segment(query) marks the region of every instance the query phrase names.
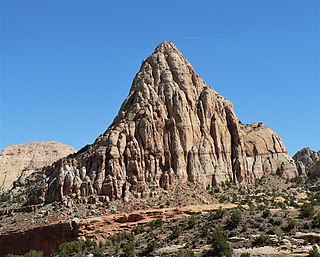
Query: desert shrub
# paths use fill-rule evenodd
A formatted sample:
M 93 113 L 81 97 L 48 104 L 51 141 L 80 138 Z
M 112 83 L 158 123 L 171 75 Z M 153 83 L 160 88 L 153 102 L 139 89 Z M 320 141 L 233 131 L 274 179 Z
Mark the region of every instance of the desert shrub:
M 113 244 L 115 244 L 119 243 L 123 241 L 133 241 L 134 239 L 134 235 L 130 233 L 123 231 L 124 232 L 120 232 L 116 234 L 110 236 L 109 239 Z
M 179 226 L 176 226 L 172 232 L 169 237 L 170 240 L 173 240 L 177 238 L 181 235 L 181 230 Z
M 82 253 L 83 246 L 83 242 L 79 241 L 73 241 L 69 242 L 66 242 L 61 245 L 60 245 L 58 254 L 56 255 L 59 257 L 68 257 L 68 256 L 77 254 Z
M 151 221 L 150 224 L 149 223 L 151 229 L 153 230 L 162 226 L 163 225 L 163 221 L 162 218 L 158 218 L 156 219 Z
M 132 257 L 136 256 L 135 249 L 135 244 L 132 242 L 126 242 L 123 246 L 123 254 L 120 256 L 125 257 Z
M 141 225 L 138 225 L 132 229 L 132 233 L 136 235 L 139 234 L 143 233 L 144 231 L 145 233 L 145 229 L 144 226 L 140 224 Z
M 277 202 L 274 204 L 276 208 L 277 207 L 278 207 L 284 210 L 285 208 L 286 210 L 287 206 L 285 202 L 279 202 L 281 201 Z
M 209 233 L 210 227 L 210 226 L 207 222 L 201 229 L 201 235 L 200 233 L 201 237 L 205 238 L 209 236 L 210 232 Z
M 263 234 L 258 237 L 256 238 L 255 239 L 252 244 L 254 246 L 263 246 L 272 244 L 272 242 L 269 236 L 267 235 L 263 235 Z
M 272 212 L 268 209 L 265 209 L 262 213 L 261 217 L 263 218 L 267 218 L 270 217 L 271 213 Z
M 226 214 L 226 210 L 224 209 L 220 206 L 218 210 L 211 212 L 210 217 L 211 220 L 215 220 L 222 219 L 225 214 Z
M 219 203 L 223 203 L 227 201 L 227 197 L 225 195 L 221 195 L 219 198 Z
M 250 257 L 250 253 L 246 252 L 247 253 L 241 253 L 240 257 Z
M 276 218 L 271 218 L 270 221 L 271 224 L 277 226 L 281 226 L 282 224 L 282 219 Z
M 105 248 L 100 247 L 96 249 L 95 249 L 94 253 L 94 257 L 105 257 L 106 256 L 105 253 Z
M 312 226 L 312 227 L 317 228 L 319 228 L 320 226 L 320 213 L 319 212 L 313 217 Z
M 104 252 L 105 250 L 105 246 L 102 242 L 98 243 L 95 241 L 88 239 L 84 240 L 86 241 L 76 241 L 66 242 L 61 245 L 60 244 L 59 251 L 54 255 L 57 257 L 81 256 L 88 252 L 93 252 L 95 257 L 105 256 Z
M 317 248 L 314 244 L 311 250 L 310 248 L 309 255 L 307 256 L 312 257 L 320 257 L 320 253 L 319 253 Z
M 285 227 L 283 227 L 283 230 L 287 232 L 289 232 L 295 228 L 297 224 L 297 220 L 290 218 L 287 220 L 287 223 Z
M 235 210 L 237 211 L 234 211 L 228 220 L 227 223 L 228 228 L 232 229 L 236 228 L 240 224 L 242 216 L 241 218 L 241 212 L 239 210 Z
M 305 202 L 300 208 L 300 212 L 299 216 L 302 218 L 309 218 L 313 216 L 315 211 L 314 208 L 314 206 L 310 203 Z
M 302 224 L 302 228 L 304 229 L 308 229 L 307 230 L 311 229 L 312 225 L 312 223 L 310 222 L 305 222 Z
M 149 256 L 149 255 L 156 247 L 156 241 L 154 240 L 150 241 L 149 241 L 146 248 L 144 250 L 141 254 L 141 256 Z
M 254 221 L 253 225 L 252 223 L 253 228 L 256 228 L 257 229 L 261 227 L 262 225 L 261 221 Z
M 195 257 L 196 256 L 192 250 L 188 250 L 188 251 L 178 253 L 177 257 Z
M 28 252 L 23 255 L 19 255 L 9 254 L 5 256 L 7 257 L 43 257 L 44 255 L 42 251 L 32 250 Z
M 212 248 L 211 252 L 213 256 L 224 257 L 230 257 L 232 256 L 230 247 L 227 240 L 227 236 L 225 232 L 221 227 L 217 227 L 214 231 L 211 236 L 211 243 Z
M 281 241 L 284 235 L 284 234 L 281 228 L 277 226 L 273 228 L 273 233 L 276 235 L 279 242 Z
M 198 218 L 194 215 L 192 215 L 188 220 L 188 228 L 192 228 L 196 225 Z

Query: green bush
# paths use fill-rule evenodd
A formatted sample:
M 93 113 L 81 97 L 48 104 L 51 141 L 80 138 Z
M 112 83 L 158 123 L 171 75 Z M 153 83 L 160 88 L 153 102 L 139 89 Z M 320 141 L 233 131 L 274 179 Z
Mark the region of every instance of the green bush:
M 212 248 L 211 252 L 213 256 L 222 257 L 230 257 L 232 256 L 229 244 L 228 243 L 226 234 L 222 228 L 221 227 L 217 227 L 211 236 L 211 243 Z
M 119 243 L 123 241 L 133 241 L 134 239 L 134 235 L 130 233 L 123 231 L 124 232 L 120 232 L 116 234 L 110 236 L 109 239 L 113 244 Z
M 241 213 L 238 209 L 237 211 L 234 211 L 228 220 L 227 223 L 228 228 L 232 229 L 237 228 L 241 221 Z
M 197 218 L 195 215 L 192 215 L 188 220 L 188 228 L 193 228 L 196 224 L 198 219 Z
M 240 257 L 250 257 L 250 253 L 246 252 L 247 253 L 241 253 Z
M 83 246 L 83 242 L 77 241 L 73 241 L 69 242 L 66 242 L 61 245 L 60 245 L 58 254 L 56 255 L 59 257 L 68 257 L 68 256 L 80 253 L 82 253 Z
M 305 202 L 300 208 L 300 212 L 299 216 L 302 218 L 311 218 L 314 214 L 315 212 L 314 207 L 311 203 L 307 203 Z
M 22 255 L 18 255 L 10 254 L 6 255 L 6 257 L 43 257 L 44 255 L 42 251 L 32 250 Z
M 314 244 L 311 250 L 310 248 L 309 255 L 307 256 L 312 257 L 320 257 L 320 253 L 319 253 L 317 248 Z
M 227 211 L 220 206 L 218 210 L 215 211 L 210 214 L 210 218 L 211 220 L 215 220 L 222 219 L 226 212 Z
M 156 247 L 156 241 L 154 240 L 150 241 L 149 241 L 146 248 L 144 250 L 141 255 L 144 256 L 149 256 L 149 255 Z
M 133 242 L 126 242 L 123 246 L 123 252 L 122 256 L 125 257 L 132 257 L 136 256 L 135 250 L 135 246 Z
M 140 224 L 141 225 L 138 225 L 132 229 L 132 233 L 136 235 L 139 234 L 143 233 L 144 231 L 145 233 L 145 229 L 144 226 Z
M 201 237 L 205 238 L 208 237 L 210 232 L 209 233 L 210 227 L 210 226 L 207 222 L 201 229 Z
M 163 225 L 163 221 L 162 218 L 158 218 L 156 219 L 151 221 L 150 224 L 149 223 L 151 229 L 153 230 L 162 226 Z
M 176 226 L 170 235 L 169 238 L 171 240 L 173 240 L 177 238 L 181 235 L 181 230 L 179 226 L 178 226 L 177 227 Z
M 313 217 L 312 226 L 312 227 L 316 228 L 320 228 L 320 213 L 319 212 Z
M 287 223 L 285 227 L 283 227 L 283 230 L 287 232 L 289 232 L 295 228 L 297 224 L 297 220 L 290 218 L 287 220 Z
M 275 235 L 276 235 L 279 242 L 281 241 L 284 235 L 284 234 L 281 228 L 277 226 L 273 228 L 273 231 Z
M 270 222 L 272 225 L 279 226 L 282 224 L 282 219 L 276 218 L 270 218 Z
M 252 244 L 254 246 L 264 246 L 272 244 L 272 242 L 269 236 L 267 235 L 260 235 L 259 237 L 255 238 L 255 239 Z
M 272 212 L 268 209 L 267 209 L 263 211 L 261 216 L 263 217 L 261 218 L 266 218 L 270 217 L 271 213 Z

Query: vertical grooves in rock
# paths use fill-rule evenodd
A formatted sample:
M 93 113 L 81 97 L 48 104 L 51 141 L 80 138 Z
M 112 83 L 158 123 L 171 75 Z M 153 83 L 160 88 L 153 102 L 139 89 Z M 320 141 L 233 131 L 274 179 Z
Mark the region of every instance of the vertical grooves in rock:
M 275 133 L 263 125 L 252 124 L 248 125 L 240 123 L 233 110 L 232 104 L 206 85 L 204 81 L 197 75 L 191 65 L 183 56 L 173 43 L 166 41 L 158 46 L 153 53 L 143 62 L 139 71 L 134 78 L 129 94 L 122 105 L 117 116 L 106 132 L 97 138 L 92 146 L 80 152 L 73 157 L 77 164 L 67 166 L 65 162 L 58 162 L 47 172 L 52 174 L 48 182 L 47 198 L 49 202 L 68 194 L 85 196 L 93 194 L 107 195 L 111 200 L 121 196 L 127 199 L 132 196 L 152 196 L 163 189 L 170 190 L 178 183 L 193 182 L 202 187 L 206 188 L 230 180 L 243 185 L 247 184 L 250 178 L 260 178 L 265 171 L 263 167 L 272 166 L 275 171 L 284 161 L 287 166 L 284 175 L 288 177 L 296 176 L 296 169 L 288 163 L 289 158 L 286 154 L 278 155 L 280 150 L 276 148 L 274 140 L 278 139 Z M 75 185 L 72 181 L 60 196 L 55 195 L 64 182 L 65 170 L 79 182 Z M 87 175 L 77 176 L 77 170 Z M 270 165 L 266 164 L 270 158 L 272 160 Z M 92 183 L 96 189 L 91 188 Z M 283 146 L 281 141 L 278 146 Z M 82 164 L 86 167 L 83 171 Z M 57 178 L 61 178 L 59 184 Z

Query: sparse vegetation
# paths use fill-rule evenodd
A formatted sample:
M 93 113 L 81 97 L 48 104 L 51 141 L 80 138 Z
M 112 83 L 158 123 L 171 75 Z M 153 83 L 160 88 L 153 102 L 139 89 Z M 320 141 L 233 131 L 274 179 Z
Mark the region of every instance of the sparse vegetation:
M 305 202 L 300 208 L 300 218 L 311 218 L 314 214 L 315 212 L 314 207 L 311 203 Z
M 227 224 L 228 228 L 232 229 L 237 228 L 241 221 L 241 211 L 237 210 L 233 212 L 227 222 Z
M 260 215 L 264 218 L 267 218 L 271 216 L 271 211 L 269 209 L 265 209 L 262 213 L 262 215 Z
M 223 257 L 230 257 L 232 256 L 230 247 L 228 243 L 226 234 L 224 230 L 220 227 L 217 227 L 213 233 L 212 232 L 211 239 L 212 245 L 212 249 L 211 254 L 212 252 L 213 256 Z
M 122 257 L 127 256 L 176 256 L 185 257 L 200 256 L 230 256 L 232 249 L 268 246 L 281 247 L 286 247 L 284 237 L 290 241 L 290 237 L 298 232 L 307 233 L 311 229 L 316 233 L 320 233 L 320 216 L 318 202 L 318 196 L 316 192 L 308 193 L 308 199 L 302 198 L 298 193 L 306 191 L 297 187 L 293 187 L 290 180 L 280 185 L 281 191 L 276 187 L 269 188 L 265 178 L 257 180 L 256 187 L 251 186 L 237 193 L 237 188 L 231 183 L 231 187 L 225 186 L 224 192 L 216 191 L 218 200 L 222 194 L 221 199 L 229 203 L 236 200 L 236 208 L 226 209 L 222 208 L 203 214 L 194 214 L 188 217 L 175 219 L 175 214 L 169 213 L 164 215 L 166 223 L 157 212 L 157 218 L 146 224 L 133 227 L 131 232 L 120 232 L 110 236 L 104 243 L 98 243 L 90 240 L 84 241 L 76 241 L 63 244 L 54 256 L 58 257 L 72 256 L 76 257 L 92 255 L 93 257 L 112 256 Z M 167 195 L 154 201 L 157 207 L 164 206 L 170 200 L 172 207 L 177 203 L 172 196 Z M 306 244 L 319 244 L 318 240 L 313 238 L 306 238 L 304 243 L 298 243 L 299 247 Z M 109 206 L 115 213 L 119 212 L 119 208 L 114 202 L 110 202 Z M 56 211 L 61 210 L 62 205 L 58 203 L 52 205 Z M 95 228 L 95 234 L 105 233 L 103 229 Z M 166 254 L 171 249 L 178 248 L 174 254 Z M 189 196 L 196 200 L 197 194 L 191 192 Z M 312 250 L 312 256 L 318 256 L 316 250 Z M 240 256 L 249 257 L 249 253 L 244 252 Z M 97 209 L 106 205 L 96 203 Z M 251 235 L 260 235 L 255 238 Z M 284 184 L 287 188 L 281 188 Z M 279 178 L 275 176 L 271 179 Z M 283 200 L 283 204 L 278 203 Z M 246 240 L 241 240 L 242 236 Z M 132 223 L 126 229 L 130 227 Z
M 215 211 L 211 212 L 210 219 L 215 220 L 222 219 L 226 212 L 226 210 L 220 207 L 219 208 L 219 209 Z
M 150 222 L 150 224 L 149 224 L 151 229 L 153 230 L 162 226 L 163 225 L 163 221 L 162 218 L 158 218 Z
M 269 236 L 267 235 L 263 235 L 263 234 L 259 236 L 253 241 L 252 245 L 255 246 L 263 246 L 272 244 L 272 242 Z
M 43 257 L 44 255 L 42 251 L 32 250 L 22 255 L 18 255 L 10 254 L 6 255 L 6 257 Z
M 176 226 L 170 235 L 169 238 L 171 240 L 173 240 L 177 238 L 181 235 L 181 229 L 178 225 L 177 228 Z
M 318 249 L 314 244 L 311 250 L 310 248 L 309 255 L 307 256 L 312 257 L 320 257 L 320 252 L 319 254 Z

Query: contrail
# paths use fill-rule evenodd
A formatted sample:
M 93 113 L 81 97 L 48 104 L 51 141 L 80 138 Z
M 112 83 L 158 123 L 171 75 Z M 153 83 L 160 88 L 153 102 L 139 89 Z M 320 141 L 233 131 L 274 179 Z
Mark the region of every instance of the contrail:
M 186 38 L 184 39 L 199 40 L 240 40 L 236 38 L 232 38 L 218 37 L 198 37 L 188 36 L 183 38 Z

